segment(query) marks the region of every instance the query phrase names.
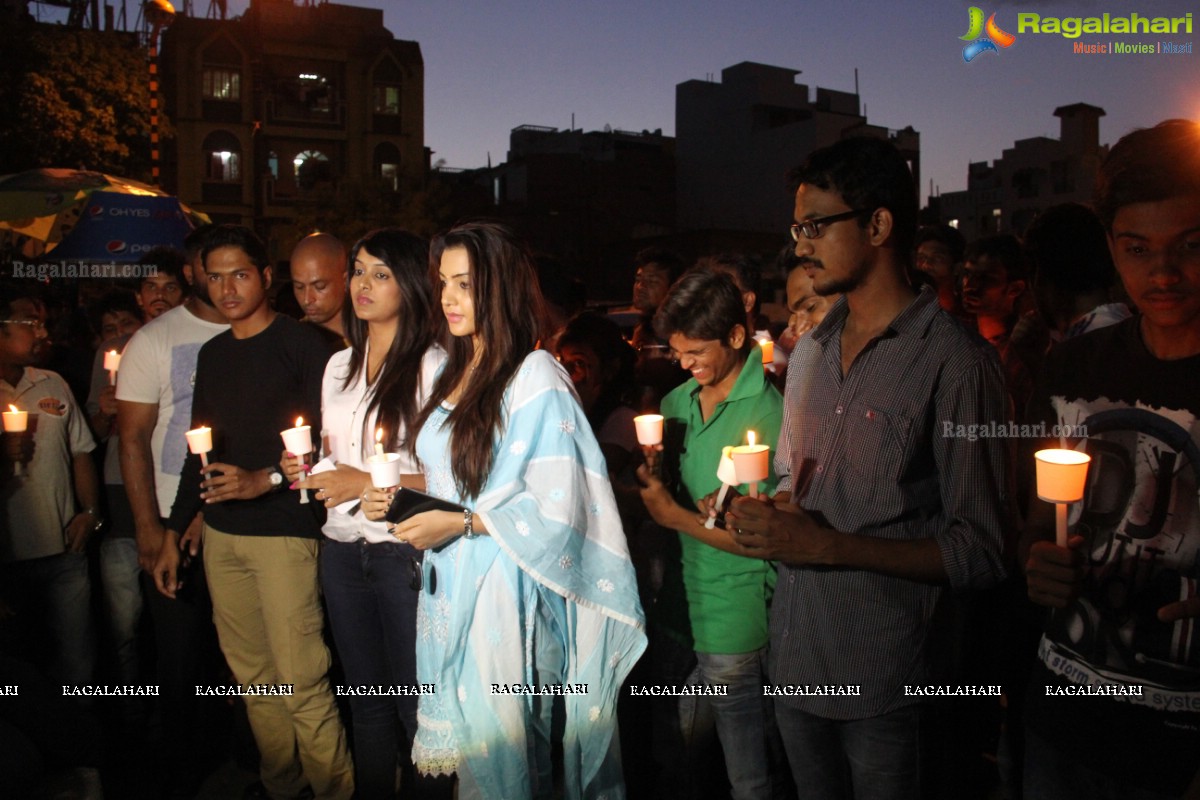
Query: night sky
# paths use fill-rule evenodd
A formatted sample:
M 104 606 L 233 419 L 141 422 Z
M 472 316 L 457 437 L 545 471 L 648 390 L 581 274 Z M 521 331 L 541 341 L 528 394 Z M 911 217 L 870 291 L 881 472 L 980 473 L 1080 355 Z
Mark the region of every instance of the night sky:
M 1011 47 L 983 53 L 967 64 L 962 58 L 970 2 L 860 2 L 669 0 L 540 1 L 488 0 L 356 0 L 349 4 L 385 8 L 385 25 L 399 38 L 419 41 L 425 61 L 426 143 L 447 166 L 469 168 L 505 160 L 510 129 L 522 124 L 570 127 L 597 130 L 605 126 L 634 131 L 660 129 L 673 136 L 675 84 L 702 78 L 745 60 L 802 70 L 800 83 L 854 92 L 856 67 L 869 122 L 891 128 L 915 127 L 922 135 L 922 196 L 932 184 L 943 192 L 965 188 L 968 162 L 996 159 L 1015 139 L 1059 135 L 1055 107 L 1081 102 L 1102 106 L 1101 142 L 1110 144 L 1129 130 L 1170 117 L 1200 118 L 1200 52 L 1181 55 L 1074 55 L 1071 40 L 1058 35 L 1019 34 Z M 1200 4 L 1183 0 L 976 3 L 1006 32 L 1017 35 L 1019 11 L 1058 17 L 1113 15 L 1180 16 L 1193 11 L 1193 35 L 1085 35 L 1073 41 L 1200 42 Z M 193 0 L 193 14 L 205 15 L 210 0 Z M 230 0 L 230 16 L 245 10 L 247 0 Z

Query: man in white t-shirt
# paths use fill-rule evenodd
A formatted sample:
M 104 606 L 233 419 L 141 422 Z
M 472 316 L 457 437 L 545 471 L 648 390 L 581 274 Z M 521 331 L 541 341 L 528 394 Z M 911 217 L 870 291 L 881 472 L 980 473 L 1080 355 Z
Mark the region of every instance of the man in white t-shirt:
M 185 433 L 189 428 L 196 361 L 201 346 L 229 326 L 209 300 L 203 266 L 199 261 L 205 229 L 197 230 L 187 238 L 184 277 L 191 287 L 185 303 L 152 320 L 136 333 L 123 350 L 116 396 L 121 472 L 134 522 L 139 563 L 146 572 L 153 568 L 165 539 L 164 518 L 169 514 L 187 451 Z M 193 573 L 187 577 L 188 589 L 172 600 L 157 592 L 149 575 L 143 575 L 146 600 L 154 625 L 165 740 L 173 746 L 202 741 L 194 686 L 204 680 L 217 648 L 202 567 L 197 557 Z M 171 777 L 182 789 L 198 783 L 202 776 L 188 770 L 197 769 L 201 758 L 175 759 Z M 179 566 L 179 553 L 172 548 L 171 573 Z

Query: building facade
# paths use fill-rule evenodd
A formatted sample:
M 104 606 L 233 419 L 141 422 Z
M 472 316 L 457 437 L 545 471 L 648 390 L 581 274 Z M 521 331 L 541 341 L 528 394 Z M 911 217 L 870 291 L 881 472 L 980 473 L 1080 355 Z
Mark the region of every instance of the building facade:
M 1099 144 L 1099 119 L 1107 113 L 1101 108 L 1082 103 L 1055 108 L 1054 115 L 1060 118 L 1060 138 L 1036 137 L 1017 141 L 993 162 L 974 162 L 968 166 L 968 188 L 964 191 L 945 193 L 929 199 L 929 207 L 939 221 L 957 227 L 968 240 L 996 233 L 1022 234 L 1038 213 L 1054 205 L 1069 202 L 1091 203 L 1096 172 L 1108 148 Z
M 423 182 L 429 166 L 424 140 L 423 61 L 418 43 L 396 39 L 383 25 L 383 11 L 330 3 L 297 5 L 291 0 L 253 0 L 243 17 L 227 20 L 180 17 L 162 34 L 161 67 L 165 108 L 175 133 L 164 152 L 163 186 L 187 203 L 203 208 L 214 220 L 249 225 L 267 238 L 290 225 L 301 207 L 327 199 L 347 182 L 399 193 Z M 273 258 L 290 248 L 291 242 L 272 242 Z

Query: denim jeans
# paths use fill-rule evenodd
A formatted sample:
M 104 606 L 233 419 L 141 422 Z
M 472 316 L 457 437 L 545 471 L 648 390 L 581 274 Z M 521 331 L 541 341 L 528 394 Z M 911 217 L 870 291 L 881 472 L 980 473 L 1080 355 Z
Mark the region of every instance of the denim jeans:
M 325 540 L 320 557 L 321 581 L 332 630 L 347 682 L 353 686 L 416 685 L 415 647 L 418 591 L 411 588 L 413 548 L 397 543 L 347 543 Z M 398 755 L 404 754 L 403 764 L 416 731 L 418 698 L 414 695 L 382 696 L 350 696 L 357 798 L 393 798 Z
M 914 800 L 920 796 L 919 764 L 920 748 L 919 732 L 921 713 L 919 705 L 908 706 L 881 716 L 855 720 L 836 720 L 815 716 L 776 701 L 774 709 L 795 783 L 801 796 L 808 800 Z
M 733 800 L 759 800 L 773 796 L 769 755 L 769 737 L 774 727 L 767 699 L 763 693 L 766 670 L 766 648 L 751 652 L 735 654 L 719 654 L 697 653 L 699 682 L 711 686 L 726 686 L 727 695 L 710 697 L 717 733 L 722 746 L 727 774 L 731 784 Z
M 49 678 L 64 684 L 77 685 L 90 683 L 93 677 L 95 658 L 94 632 L 91 619 L 91 587 L 86 553 L 65 552 L 57 555 L 11 563 L 4 566 L 0 574 L 5 592 L 25 623 L 22 627 L 42 652 Z
M 143 606 L 136 540 L 129 538 L 108 536 L 102 541 L 100 547 L 100 566 L 103 597 L 109 630 L 116 658 L 115 677 L 121 684 L 133 684 L 137 682 L 139 667 L 137 632 Z

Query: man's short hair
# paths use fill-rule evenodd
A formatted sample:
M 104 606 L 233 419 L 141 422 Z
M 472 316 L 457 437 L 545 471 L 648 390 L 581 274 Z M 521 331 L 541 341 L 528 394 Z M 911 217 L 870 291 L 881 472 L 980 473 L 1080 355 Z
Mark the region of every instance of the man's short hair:
M 1181 119 L 1168 119 L 1151 128 L 1135 130 L 1120 139 L 1111 149 L 1101 165 L 1097 176 L 1095 208 L 1106 229 L 1111 229 L 1117 211 L 1124 206 L 1140 203 L 1161 201 L 1184 195 L 1200 194 L 1200 123 Z
M 217 249 L 231 246 L 240 248 L 246 254 L 253 265 L 261 272 L 270 265 L 265 244 L 254 232 L 244 226 L 229 224 L 223 224 L 214 227 L 204 239 L 202 250 L 204 262 L 207 263 L 208 256 Z
M 793 171 L 792 176 L 796 184 L 807 184 L 826 191 L 836 192 L 853 209 L 873 210 L 887 208 L 893 217 L 892 237 L 897 251 L 903 259 L 910 261 L 918 215 L 918 203 L 915 183 L 907 162 L 895 146 L 882 138 L 850 137 L 812 152 L 803 165 Z
M 741 292 L 728 272 L 706 267 L 697 267 L 687 272 L 673 284 L 654 318 L 654 329 L 662 339 L 669 339 L 672 334 L 679 333 L 688 338 L 698 340 L 719 340 L 724 342 L 735 326 L 747 324 Z M 747 331 L 746 340 L 748 348 L 752 332 Z
M 89 320 L 96 334 L 101 334 L 103 325 L 102 321 L 104 315 L 126 312 L 136 319 L 144 321 L 144 313 L 133 293 L 129 289 L 118 288 L 107 292 L 92 303 L 89 309 Z
M 1000 262 L 1005 269 L 1008 281 L 1028 280 L 1029 272 L 1027 263 L 1019 240 L 1011 234 L 998 234 L 976 240 L 967 247 L 964 256 L 964 262 L 975 262 L 984 257 L 990 257 Z
M 183 268 L 186 263 L 184 253 L 172 247 L 162 246 L 154 248 L 143 255 L 138 261 L 139 266 L 153 265 L 159 274 L 166 274 L 173 278 L 182 286 L 184 285 Z
M 914 250 L 927 242 L 940 243 L 949 249 L 952 262 L 956 264 L 963 262 L 966 245 L 965 237 L 958 229 L 946 224 L 937 224 L 920 227 L 916 234 L 913 245 Z
M 726 252 L 701 258 L 695 266 L 728 272 L 742 291 L 754 293 L 756 300 L 750 313 L 757 315 L 761 309 L 762 279 L 761 263 L 756 257 L 736 252 Z
M 44 305 L 43 298 L 43 293 L 39 285 L 33 282 L 25 282 L 19 280 L 0 282 L 0 319 L 9 319 L 13 314 L 13 307 L 19 300 L 30 300 L 39 305 Z
M 673 284 L 685 271 L 686 265 L 682 257 L 672 250 L 662 247 L 652 246 L 644 248 L 636 253 L 634 257 L 634 265 L 635 271 L 651 263 L 657 264 L 668 273 L 668 285 Z
M 205 241 L 208 236 L 216 226 L 210 223 L 201 225 L 190 232 L 184 239 L 184 253 L 187 263 L 191 263 L 196 256 L 202 253 Z

